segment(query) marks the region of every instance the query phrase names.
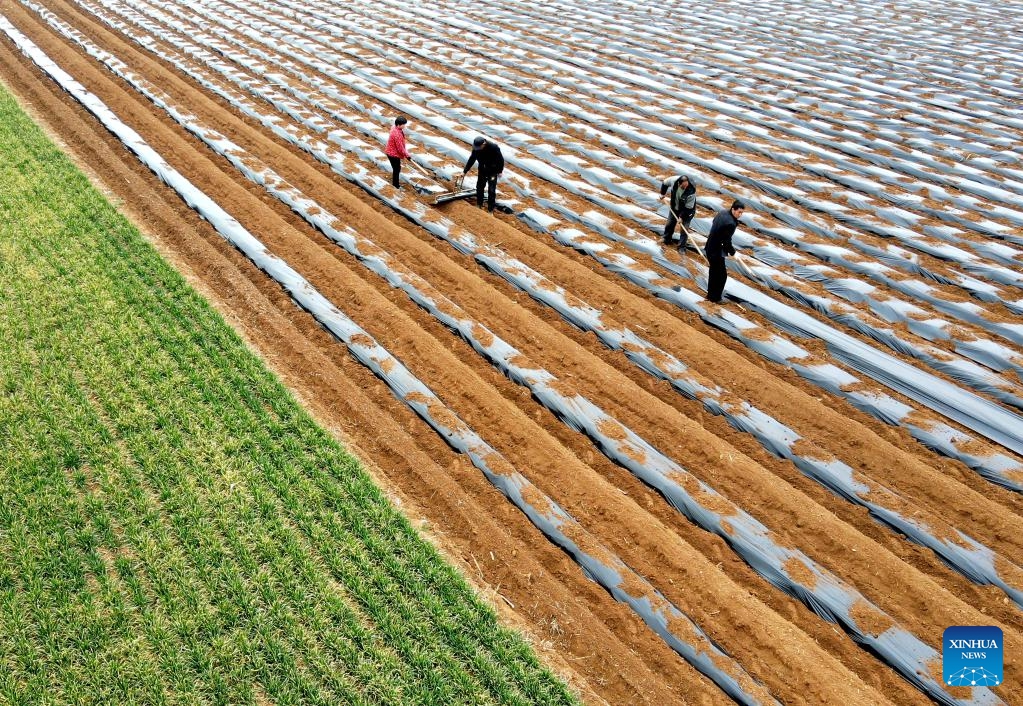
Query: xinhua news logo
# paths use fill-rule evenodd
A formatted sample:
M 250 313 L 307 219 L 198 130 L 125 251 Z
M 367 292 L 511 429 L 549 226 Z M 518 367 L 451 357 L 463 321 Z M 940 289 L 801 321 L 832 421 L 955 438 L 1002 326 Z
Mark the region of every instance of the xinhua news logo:
M 1003 636 L 1001 628 L 990 626 L 953 626 L 946 629 L 943 636 L 943 678 L 946 685 L 953 686 L 985 686 L 992 687 L 1001 685 L 1003 680 Z

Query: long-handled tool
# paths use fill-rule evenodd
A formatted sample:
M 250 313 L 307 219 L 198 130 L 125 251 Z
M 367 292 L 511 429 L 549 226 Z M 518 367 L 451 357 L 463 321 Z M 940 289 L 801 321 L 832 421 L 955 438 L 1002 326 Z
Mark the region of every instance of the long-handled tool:
M 733 257 L 733 261 L 737 269 L 746 277 L 751 280 L 761 283 L 762 279 L 751 270 L 744 256 L 737 254 Z
M 433 197 L 433 205 L 439 205 L 471 196 L 475 195 L 476 189 L 464 189 L 465 172 L 463 174 L 458 189 L 438 194 Z
M 696 248 L 697 251 L 709 266 L 709 262 L 705 254 L 694 237 L 686 228 L 682 220 L 669 205 L 669 210 L 676 219 L 681 230 L 685 234 L 687 241 L 692 240 Z
M 417 163 L 410 159 L 409 162 L 413 169 L 421 175 L 441 188 L 445 189 L 444 193 L 448 192 L 449 188 L 446 184 L 442 183 L 433 173 L 429 172 Z
M 439 184 L 439 183 L 435 176 L 428 172 L 414 161 L 410 159 L 408 161 L 411 166 L 422 175 L 434 182 Z
M 463 189 L 465 174 L 463 173 L 462 181 L 460 182 L 458 190 L 447 190 L 430 194 L 433 205 L 439 205 L 451 201 L 467 197 L 475 193 L 475 189 Z M 412 168 L 431 181 L 438 185 L 444 187 L 438 179 L 411 159 L 408 161 Z

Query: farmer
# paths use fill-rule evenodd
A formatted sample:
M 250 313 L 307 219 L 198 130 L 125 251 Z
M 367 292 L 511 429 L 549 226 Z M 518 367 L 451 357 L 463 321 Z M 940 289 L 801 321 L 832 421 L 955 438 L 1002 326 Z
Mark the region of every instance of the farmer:
M 696 190 L 686 174 L 666 178 L 660 186 L 661 202 L 667 201 L 669 208 L 669 212 L 663 234 L 664 245 L 671 245 L 677 222 L 681 219 L 682 229 L 678 249 L 683 251 L 687 244 L 690 225 L 696 211 Z
M 708 286 L 707 299 L 712 302 L 720 303 L 727 278 L 727 271 L 725 263 L 725 255 L 731 255 L 735 256 L 736 252 L 731 240 L 745 208 L 744 202 L 740 200 L 734 200 L 729 210 L 721 210 L 713 219 L 704 250 L 709 264 Z
M 493 212 L 496 200 L 496 186 L 499 175 L 504 171 L 504 159 L 498 144 L 479 135 L 473 142 L 473 148 L 463 171 L 463 178 L 472 167 L 474 163 L 478 163 L 478 173 L 476 185 L 476 203 L 479 208 L 483 208 L 483 201 L 484 187 L 487 186 L 487 211 Z
M 401 159 L 411 159 L 406 147 L 404 132 L 404 127 L 408 121 L 404 116 L 398 116 L 394 121 L 394 125 L 391 129 L 386 146 L 385 152 L 392 168 L 392 185 L 396 188 L 401 188 L 399 180 L 401 169 Z

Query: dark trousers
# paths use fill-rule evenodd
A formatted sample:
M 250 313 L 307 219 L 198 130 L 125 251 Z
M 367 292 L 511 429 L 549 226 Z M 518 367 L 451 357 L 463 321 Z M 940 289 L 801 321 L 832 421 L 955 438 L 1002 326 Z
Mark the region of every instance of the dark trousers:
M 499 175 L 494 175 L 488 176 L 478 175 L 476 185 L 476 203 L 478 207 L 482 207 L 484 199 L 484 188 L 487 188 L 487 206 L 489 211 L 493 211 L 496 201 L 496 186 Z
M 399 178 L 401 170 L 401 159 L 396 157 L 388 156 L 389 161 L 392 169 L 392 184 L 395 188 L 400 186 Z
M 723 292 L 727 278 L 727 271 L 724 256 L 716 257 L 708 256 L 709 266 L 707 299 L 713 302 L 719 302 L 723 296 Z
M 673 211 L 669 210 L 667 221 L 663 233 L 663 240 L 665 244 L 671 244 L 678 221 Z M 680 236 L 679 248 L 685 248 L 688 240 L 687 232 L 690 226 L 691 220 L 682 220 L 683 229 Z

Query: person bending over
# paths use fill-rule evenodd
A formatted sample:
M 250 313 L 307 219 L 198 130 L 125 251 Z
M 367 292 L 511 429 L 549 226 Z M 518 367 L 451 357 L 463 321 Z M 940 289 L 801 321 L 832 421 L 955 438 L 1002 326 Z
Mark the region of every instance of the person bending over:
M 661 201 L 667 201 L 669 208 L 669 212 L 663 234 L 663 241 L 666 246 L 671 244 L 677 224 L 681 221 L 682 227 L 678 249 L 683 251 L 687 244 L 690 225 L 696 211 L 696 189 L 686 174 L 665 179 L 660 187 Z
M 476 201 L 477 207 L 483 208 L 484 194 L 484 187 L 487 191 L 487 211 L 493 212 L 496 201 L 496 187 L 498 178 L 503 171 L 505 162 L 499 146 L 494 142 L 478 135 L 473 142 L 473 148 L 463 171 L 463 178 L 467 174 L 474 164 L 478 164 L 478 173 L 476 185 Z

